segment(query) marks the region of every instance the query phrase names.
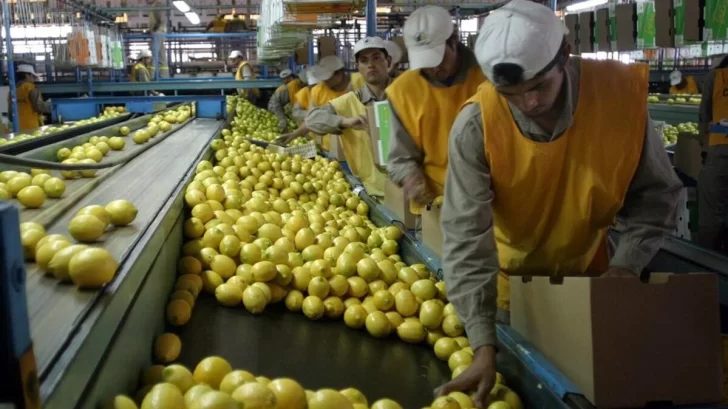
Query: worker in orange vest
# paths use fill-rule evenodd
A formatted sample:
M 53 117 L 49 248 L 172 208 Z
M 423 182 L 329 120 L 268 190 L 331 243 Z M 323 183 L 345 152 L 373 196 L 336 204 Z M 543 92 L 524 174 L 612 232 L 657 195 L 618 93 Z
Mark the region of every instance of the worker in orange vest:
M 673 170 L 647 109 L 649 67 L 642 64 L 626 64 L 611 60 L 588 60 L 570 56 L 571 48 L 565 37 L 567 29 L 551 9 L 531 0 L 513 0 L 484 19 L 474 50 L 487 80 L 460 110 L 449 136 L 449 160 L 441 222 L 444 238 L 442 265 L 449 299 L 463 323 L 474 353 L 472 365 L 438 391 L 440 395 L 458 391 L 475 391 L 475 405 L 484 408 L 496 377 L 496 320 L 508 323 L 509 293 L 507 275 L 587 276 L 628 277 L 637 276 L 660 249 L 664 236 L 674 230 L 682 184 Z M 605 235 L 617 216 L 625 227 L 611 258 Z
M 268 104 L 268 110 L 275 114 L 279 120 L 279 129 L 281 132 L 285 132 L 288 126 L 287 119 L 285 111 L 285 107 L 290 104 L 291 106 L 295 104 L 295 94 L 305 86 L 304 82 L 300 79 L 289 69 L 286 69 L 280 72 L 279 76 L 283 82 L 283 85 L 279 86 L 271 97 Z
M 669 91 L 670 94 L 700 94 L 700 88 L 694 77 L 690 76 L 684 76 L 680 71 L 676 70 L 670 73 L 670 81 L 671 87 Z
M 18 118 L 18 126 L 20 132 L 27 132 L 40 127 L 43 125 L 43 114 L 51 114 L 51 107 L 50 100 L 46 101 L 43 100 L 40 90 L 35 83 L 38 78 L 33 66 L 29 64 L 18 64 L 16 72 L 16 81 L 17 85 L 16 90 Z M 8 109 L 11 117 L 12 115 L 12 109 Z M 10 100 L 7 105 L 10 106 Z M 13 120 L 12 116 L 10 120 Z

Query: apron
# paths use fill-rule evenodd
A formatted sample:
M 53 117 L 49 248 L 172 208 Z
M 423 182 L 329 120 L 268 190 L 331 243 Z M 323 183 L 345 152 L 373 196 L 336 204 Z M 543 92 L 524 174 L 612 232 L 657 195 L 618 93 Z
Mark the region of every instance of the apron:
M 26 132 L 38 128 L 43 125 L 42 115 L 40 113 L 36 112 L 30 100 L 30 92 L 37 88 L 34 83 L 25 81 L 21 83 L 21 84 L 17 89 L 17 105 L 19 120 L 19 131 Z
M 340 91 L 335 91 L 331 89 L 322 81 L 311 89 L 311 106 L 308 108 L 311 109 L 324 106 L 334 99 L 339 97 L 349 92 L 349 86 L 347 89 Z M 330 144 L 329 141 L 330 135 L 323 135 L 321 138 L 321 145 L 322 149 L 328 152 Z

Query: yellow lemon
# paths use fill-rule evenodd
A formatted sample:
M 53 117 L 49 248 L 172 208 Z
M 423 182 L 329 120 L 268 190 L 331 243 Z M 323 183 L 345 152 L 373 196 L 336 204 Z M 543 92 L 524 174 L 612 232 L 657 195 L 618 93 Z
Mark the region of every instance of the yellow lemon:
M 88 214 L 81 214 L 72 218 L 69 224 L 68 230 L 72 237 L 80 242 L 93 242 L 98 240 L 104 233 L 106 226 L 104 222 L 100 220 L 95 216 Z
M 167 304 L 166 311 L 167 322 L 174 326 L 181 326 L 186 324 L 189 320 L 191 316 L 191 309 L 190 305 L 186 302 L 177 298 L 176 300 L 172 300 Z
M 337 297 L 332 296 L 327 298 L 323 301 L 325 312 L 326 318 L 336 319 L 340 318 L 344 312 L 344 305 L 342 300 Z
M 309 296 L 304 299 L 302 306 L 302 309 L 305 316 L 312 320 L 317 320 L 323 317 L 325 311 L 325 307 L 320 297 L 314 296 Z
M 231 365 L 224 359 L 218 356 L 211 356 L 205 358 L 198 363 L 193 373 L 194 380 L 198 383 L 204 383 L 210 386 L 214 389 L 219 389 L 220 384 L 224 377 L 232 371 Z
M 163 381 L 175 385 L 183 394 L 194 385 L 194 380 L 190 371 L 185 366 L 177 364 L 166 366 L 162 374 Z
M 180 353 L 182 345 L 180 338 L 176 334 L 170 333 L 164 333 L 164 334 L 157 336 L 154 343 L 154 356 L 156 361 L 160 363 L 169 363 L 176 360 Z
M 213 390 L 209 385 L 205 384 L 197 384 L 188 389 L 184 396 L 184 400 L 187 408 L 191 408 L 194 403 L 203 395 L 208 392 L 213 391 Z
M 222 380 L 219 387 L 220 391 L 228 394 L 232 394 L 238 387 L 244 384 L 252 382 L 255 383 L 255 376 L 249 372 L 242 370 L 234 370 L 227 374 Z
M 458 316 L 454 314 L 448 315 L 443 318 L 442 327 L 443 332 L 450 337 L 458 337 L 464 333 L 464 328 Z
M 347 388 L 340 391 L 340 393 L 346 397 L 352 404 L 359 404 L 368 405 L 367 399 L 363 393 L 358 390 L 354 388 Z
M 18 192 L 17 197 L 18 201 L 24 206 L 28 208 L 33 209 L 40 208 L 46 200 L 46 195 L 44 191 L 41 187 L 37 186 L 27 186 L 22 189 Z
M 410 343 L 420 343 L 425 340 L 426 335 L 426 331 L 423 325 L 416 319 L 408 319 L 397 327 L 397 333 L 400 338 L 404 341 Z
M 434 352 L 438 358 L 444 361 L 448 361 L 450 357 L 455 351 L 459 350 L 459 346 L 453 338 L 447 337 L 442 338 L 438 339 L 434 346 Z
M 190 409 L 240 409 L 238 404 L 228 394 L 217 391 L 208 391 L 200 396 L 199 398 L 194 401 Z
M 118 395 L 104 405 L 102 409 L 136 409 L 138 408 L 135 402 L 130 398 L 126 396 L 122 395 Z
M 276 409 L 276 396 L 273 391 L 263 384 L 255 382 L 250 383 L 246 383 L 236 388 L 232 393 L 232 398 L 237 402 L 242 403 L 241 407 L 248 409 Z
M 414 295 L 411 291 L 407 290 L 401 290 L 395 297 L 395 302 L 396 310 L 404 317 L 414 316 L 417 312 L 419 305 Z
M 347 326 L 351 328 L 357 329 L 363 327 L 365 324 L 368 313 L 361 305 L 350 305 L 346 310 L 344 314 L 344 321 Z
M 224 283 L 218 286 L 215 290 L 215 296 L 219 303 L 225 306 L 230 307 L 236 306 L 242 303 L 243 291 L 238 285 Z
M 151 388 L 144 398 L 140 409 L 176 409 L 184 407 L 184 399 L 180 390 L 174 385 L 167 383 L 159 383 Z
M 78 211 L 77 215 L 90 215 L 94 216 L 102 222 L 103 222 L 105 227 L 108 226 L 111 220 L 111 216 L 110 215 L 103 206 L 97 205 L 91 205 L 83 208 Z
M 443 320 L 444 304 L 439 300 L 427 300 L 422 303 L 420 307 L 419 316 L 421 322 L 424 327 L 429 330 L 433 330 L 439 328 Z
M 267 386 L 271 390 L 272 390 L 276 398 L 277 408 L 296 409 L 305 409 L 307 406 L 307 401 L 305 392 L 302 386 L 292 379 L 284 378 L 272 380 Z
M 210 270 L 202 271 L 201 277 L 203 282 L 203 287 L 206 292 L 211 294 L 215 294 L 217 287 L 223 284 L 223 280 L 220 275 L 215 272 Z
M 105 209 L 110 216 L 112 225 L 119 227 L 126 226 L 133 222 L 137 216 L 138 212 L 137 208 L 130 201 L 126 200 L 120 199 L 108 203 L 105 207 Z
M 452 353 L 448 360 L 448 364 L 451 370 L 453 370 L 458 367 L 464 365 L 470 365 L 473 359 L 473 355 L 464 350 L 460 350 Z
M 431 409 L 460 409 L 460 406 L 457 400 L 452 397 L 448 396 L 443 396 L 436 399 L 431 405 Z
M 390 399 L 381 399 L 372 404 L 371 409 L 403 409 L 401 405 L 400 405 L 396 402 Z
M 365 324 L 367 330 L 371 335 L 375 337 L 382 338 L 388 336 L 392 331 L 392 327 L 391 323 L 387 317 L 384 312 L 376 311 L 369 314 L 366 319 Z
M 250 312 L 254 314 L 259 314 L 263 312 L 267 304 L 267 300 L 264 292 L 258 287 L 250 285 L 243 292 L 243 303 L 246 309 Z
M 51 177 L 45 181 L 42 187 L 45 192 L 46 196 L 50 198 L 60 198 L 66 190 L 65 182 L 59 178 Z
M 475 407 L 474 403 L 470 397 L 466 394 L 462 392 L 451 392 L 448 396 L 456 400 L 462 409 L 470 409 Z
M 321 389 L 314 394 L 311 399 L 308 400 L 308 409 L 353 409 L 353 406 L 349 399 L 339 392 L 332 389 Z
M 389 291 L 385 290 L 380 290 L 373 294 L 374 300 L 374 304 L 378 310 L 383 311 L 387 311 L 391 309 L 395 304 L 395 298 Z
M 23 248 L 24 258 L 29 261 L 33 261 L 35 258 L 35 254 L 37 245 L 46 235 L 44 230 L 33 229 L 29 229 L 21 232 L 21 243 Z
M 68 273 L 73 283 L 80 288 L 99 288 L 113 279 L 118 268 L 118 263 L 108 251 L 102 248 L 86 248 L 81 250 L 71 257 L 68 266 Z

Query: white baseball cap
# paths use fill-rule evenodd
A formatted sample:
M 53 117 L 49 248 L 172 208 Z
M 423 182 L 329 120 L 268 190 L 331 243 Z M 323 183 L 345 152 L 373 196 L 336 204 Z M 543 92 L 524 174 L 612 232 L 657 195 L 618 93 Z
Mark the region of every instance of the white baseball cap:
M 493 67 L 498 64 L 507 63 L 518 65 L 523 69 L 523 81 L 529 80 L 538 74 L 552 62 L 558 53 L 568 30 L 551 9 L 547 7 L 530 0 L 512 0 L 504 6 L 494 11 L 487 17 L 479 32 L 475 48 L 475 52 L 478 62 L 487 78 L 493 81 Z
M 284 69 L 284 70 L 280 72 L 279 76 L 282 80 L 283 79 L 290 77 L 292 75 L 292 71 L 289 69 Z
M 148 57 L 152 57 L 152 55 L 150 51 L 148 50 L 141 50 L 138 54 L 137 59 L 145 58 Z
M 414 11 L 404 23 L 403 35 L 409 58 L 410 69 L 431 68 L 437 66 L 443 61 L 446 43 L 455 30 L 451 15 L 446 9 L 436 6 L 425 6 Z
M 328 56 L 321 59 L 315 67 L 315 72 L 314 76 L 318 79 L 319 82 L 329 80 L 333 76 L 335 72 L 340 70 L 344 68 L 345 66 L 343 62 L 339 57 L 335 56 Z
M 671 72 L 669 77 L 670 81 L 670 84 L 673 86 L 679 85 L 682 81 L 683 77 L 681 72 L 678 70 L 676 70 Z
M 33 65 L 27 64 L 19 64 L 16 71 L 19 73 L 26 73 L 31 74 L 37 77 L 38 75 L 35 71 Z
M 317 76 L 317 71 L 318 71 L 316 66 L 313 66 L 308 68 L 306 72 L 306 81 L 309 86 L 313 86 L 319 83 L 321 81 L 320 80 Z
M 239 57 L 243 58 L 243 54 L 239 50 L 235 50 L 231 52 L 229 56 L 229 59 L 231 59 Z
M 354 56 L 356 57 L 358 53 L 364 50 L 369 49 L 376 49 L 387 50 L 387 47 L 385 41 L 379 37 L 364 37 L 356 43 L 353 50 L 354 52 Z
M 400 62 L 402 58 L 403 54 L 402 50 L 398 44 L 392 41 L 386 40 L 385 45 L 387 51 L 392 60 L 392 64 L 396 64 Z

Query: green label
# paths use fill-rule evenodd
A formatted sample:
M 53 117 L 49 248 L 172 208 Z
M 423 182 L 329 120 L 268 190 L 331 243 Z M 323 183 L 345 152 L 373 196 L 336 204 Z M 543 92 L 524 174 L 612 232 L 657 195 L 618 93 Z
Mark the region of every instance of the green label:
M 376 125 L 379 130 L 379 162 L 382 164 L 386 164 L 388 155 L 391 132 L 391 107 L 388 101 L 383 101 L 374 103 L 375 111 L 375 117 Z
M 706 0 L 705 5 L 705 17 L 704 40 L 724 40 L 728 38 L 728 0 Z
M 637 15 L 638 13 L 637 30 L 638 34 L 637 43 L 638 48 L 655 48 L 655 10 L 653 2 L 643 2 L 641 3 L 637 3 Z

